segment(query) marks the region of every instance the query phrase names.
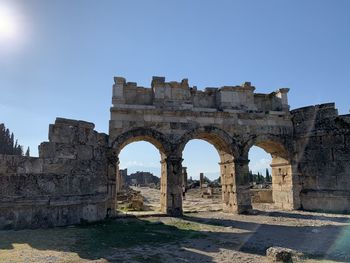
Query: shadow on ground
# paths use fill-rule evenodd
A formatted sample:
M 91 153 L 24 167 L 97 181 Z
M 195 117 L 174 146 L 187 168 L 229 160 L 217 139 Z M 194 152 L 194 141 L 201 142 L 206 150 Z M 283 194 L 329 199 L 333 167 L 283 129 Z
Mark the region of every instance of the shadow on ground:
M 315 259 L 328 259 L 336 261 L 350 261 L 350 225 L 295 226 L 289 226 L 274 224 L 248 222 L 229 219 L 221 219 L 205 218 L 190 214 L 185 216 L 180 220 L 174 220 L 172 224 L 164 224 L 159 221 L 153 222 L 138 218 L 130 218 L 111 220 L 101 222 L 70 227 L 47 229 L 13 231 L 0 231 L 0 249 L 5 250 L 14 249 L 14 244 L 27 244 L 34 249 L 73 252 L 77 253 L 80 258 L 92 260 L 93 259 L 105 258 L 112 261 L 109 257 L 121 250 L 126 250 L 133 247 L 148 245 L 154 252 L 153 262 L 163 262 L 162 255 L 157 255 L 157 250 L 170 244 L 188 248 L 183 253 L 183 257 L 192 258 L 201 262 L 214 262 L 212 257 L 204 253 L 219 253 L 221 249 L 225 249 L 263 256 L 267 248 L 273 246 L 287 247 L 302 252 Z M 291 217 L 295 214 L 275 212 L 267 216 L 274 217 Z M 327 217 L 327 220 L 338 222 L 339 217 Z M 219 231 L 218 227 L 231 229 L 240 231 Z M 147 261 L 147 258 L 134 259 L 140 262 Z M 205 230 L 201 230 L 202 225 L 206 226 Z M 208 226 L 214 227 L 208 231 Z M 168 257 L 173 251 L 168 251 Z
M 319 259 L 325 259 L 344 262 L 350 262 L 350 228 L 349 224 L 340 226 L 338 225 L 304 226 L 289 226 L 274 224 L 270 224 L 239 221 L 228 219 L 220 219 L 206 218 L 194 216 L 184 216 L 185 220 L 198 223 L 235 229 L 241 229 L 247 231 L 245 234 L 241 234 L 244 238 L 234 247 L 230 248 L 252 254 L 266 255 L 266 249 L 272 246 L 278 246 L 293 249 L 304 253 L 308 258 Z M 262 213 L 270 217 L 284 217 L 304 219 L 325 220 L 335 222 L 350 223 L 349 218 L 343 217 L 304 215 L 300 215 L 291 213 L 277 212 Z M 221 233 L 221 240 L 225 236 L 228 241 L 237 239 L 237 234 L 225 234 Z M 212 233 L 213 237 L 219 233 Z

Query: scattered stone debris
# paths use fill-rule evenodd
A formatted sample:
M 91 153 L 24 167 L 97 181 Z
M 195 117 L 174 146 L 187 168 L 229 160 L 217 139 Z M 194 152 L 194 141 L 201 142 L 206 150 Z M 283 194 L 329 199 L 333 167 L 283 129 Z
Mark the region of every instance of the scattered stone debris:
M 285 263 L 294 262 L 299 262 L 302 256 L 302 253 L 298 253 L 297 251 L 291 249 L 280 247 L 271 247 L 266 250 L 266 255 L 268 259 L 268 262 L 287 262 Z
M 124 190 L 117 193 L 118 205 L 121 210 L 125 209 L 127 210 L 140 211 L 144 210 L 144 199 L 140 191 L 133 190 L 133 189 L 129 187 L 125 187 Z

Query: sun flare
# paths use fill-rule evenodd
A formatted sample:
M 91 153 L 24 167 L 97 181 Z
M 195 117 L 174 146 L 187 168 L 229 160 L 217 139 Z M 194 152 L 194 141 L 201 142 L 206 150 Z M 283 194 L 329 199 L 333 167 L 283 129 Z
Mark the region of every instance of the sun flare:
M 5 7 L 1 6 L 0 7 L 0 39 L 3 38 L 7 39 L 10 38 L 14 38 L 16 35 L 17 31 L 15 17 L 11 10 Z

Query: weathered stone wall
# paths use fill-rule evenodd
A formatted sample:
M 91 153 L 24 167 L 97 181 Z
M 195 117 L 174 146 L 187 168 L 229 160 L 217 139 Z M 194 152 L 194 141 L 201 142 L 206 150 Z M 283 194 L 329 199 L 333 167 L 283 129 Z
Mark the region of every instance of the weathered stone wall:
M 152 105 L 158 107 L 175 107 L 179 109 L 205 108 L 220 109 L 254 110 L 261 111 L 280 111 L 288 109 L 288 104 L 287 97 L 288 89 L 280 89 L 269 94 L 254 94 L 255 87 L 251 86 L 249 81 L 239 86 L 225 86 L 218 88 L 209 87 L 201 91 L 195 87 L 190 87 L 186 78 L 179 82 L 172 81 L 167 83 L 164 77 L 153 77 L 151 88 L 138 87 L 136 82 L 127 82 L 123 77 L 115 77 L 115 82 L 113 86 L 113 105 L 121 104 L 126 105 Z
M 161 211 L 170 215 L 182 215 L 182 188 L 183 184 L 182 153 L 187 143 L 193 139 L 203 139 L 215 147 L 220 157 L 219 169 L 221 175 L 223 210 L 227 212 L 242 213 L 251 210 L 251 197 L 249 189 L 248 152 L 254 144 L 272 155 L 272 197 L 275 207 L 289 210 L 301 208 L 313 210 L 350 211 L 350 115 L 339 116 L 333 104 L 318 105 L 289 111 L 287 95 L 288 89 L 280 89 L 269 94 L 254 94 L 255 89 L 249 82 L 239 86 L 224 86 L 220 88 L 208 88 L 199 92 L 196 87 L 190 87 L 186 78 L 180 82 L 166 82 L 164 77 L 154 77 L 150 88 L 138 87 L 136 83 L 126 82 L 124 78 L 115 77 L 108 135 L 95 132 L 93 123 L 58 118 L 49 129 L 49 141 L 39 145 L 39 158 L 0 155 L 0 228 L 16 228 L 56 226 L 78 223 L 82 220 L 94 221 L 113 215 L 116 210 L 116 191 L 123 188 L 123 175 L 119 171 L 118 155 L 125 145 L 137 141 L 151 142 L 160 152 L 161 178 Z
M 94 221 L 104 219 L 108 213 L 113 214 L 114 210 L 113 190 L 115 186 L 115 171 L 110 165 L 111 152 L 108 146 L 108 136 L 94 131 L 94 124 L 85 122 L 58 118 L 54 125 L 50 125 L 49 134 L 49 142 L 42 143 L 39 147 L 39 158 L 16 156 L 0 155 L 0 228 L 19 228 L 57 226 L 78 223 L 82 220 Z
M 251 189 L 251 195 L 252 203 L 273 203 L 272 189 Z
M 334 103 L 329 103 L 297 109 L 291 112 L 293 121 L 296 150 L 295 161 L 298 165 L 301 187 L 301 207 L 308 210 L 320 210 L 341 212 L 346 211 L 350 212 L 350 115 L 339 115 L 335 107 Z

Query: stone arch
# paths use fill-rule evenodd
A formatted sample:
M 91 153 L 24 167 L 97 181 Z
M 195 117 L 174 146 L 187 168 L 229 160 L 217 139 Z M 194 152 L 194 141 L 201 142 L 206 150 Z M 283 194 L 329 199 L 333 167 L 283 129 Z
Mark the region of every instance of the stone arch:
M 141 127 L 139 128 L 131 129 L 121 134 L 115 138 L 111 144 L 111 147 L 116 150 L 117 156 L 123 148 L 127 145 L 133 142 L 144 141 L 148 142 L 155 146 L 159 151 L 162 157 L 167 154 L 171 151 L 171 146 L 164 134 L 158 131 L 151 128 L 145 128 Z
M 297 167 L 293 163 L 293 150 L 292 141 L 288 138 L 275 135 L 257 135 L 248 139 L 244 145 L 243 150 L 243 155 L 248 156 L 248 153 L 252 146 L 257 146 L 261 148 L 271 155 L 272 159 L 271 165 L 272 171 L 272 197 L 275 207 L 288 210 L 299 208 L 300 204 L 300 199 L 299 180 L 297 171 Z
M 263 149 L 272 155 L 276 155 L 282 157 L 287 160 L 291 160 L 292 158 L 292 150 L 293 152 L 292 140 L 288 140 L 287 138 L 282 138 L 281 136 L 264 134 L 262 135 L 255 135 L 251 137 L 244 143 L 242 148 L 243 152 L 242 153 L 243 155 L 247 155 L 251 147 L 255 145 Z
M 229 156 L 233 158 L 238 155 L 237 143 L 236 143 L 235 139 L 222 129 L 212 126 L 206 126 L 202 127 L 198 127 L 187 132 L 178 140 L 177 144 L 178 146 L 176 150 L 178 155 L 182 155 L 183 150 L 188 142 L 193 139 L 201 139 L 211 144 L 217 150 L 222 162 L 226 161 Z
M 246 212 L 251 209 L 249 194 L 249 189 L 244 189 L 241 187 L 242 183 L 242 177 L 244 183 L 244 166 L 242 169 L 242 160 L 239 154 L 240 153 L 239 144 L 235 137 L 230 135 L 225 131 L 219 128 L 211 126 L 206 126 L 193 129 L 185 133 L 178 142 L 178 149 L 177 147 L 178 154 L 182 156 L 182 152 L 189 141 L 193 139 L 201 139 L 213 145 L 220 157 L 220 174 L 222 190 L 223 211 L 228 212 L 241 213 Z
M 114 150 L 118 161 L 116 165 L 116 186 L 117 192 L 121 188 L 119 183 L 121 179 L 119 171 L 119 161 L 118 156 L 122 149 L 127 145 L 134 142 L 143 141 L 149 142 L 159 150 L 161 158 L 161 173 L 160 206 L 161 212 L 165 213 L 169 215 L 177 216 L 182 214 L 181 187 L 179 183 L 180 173 L 182 169 L 181 165 L 182 159 L 175 155 L 173 146 L 165 135 L 160 132 L 150 128 L 144 128 L 140 127 L 140 128 L 131 129 L 123 133 L 116 137 L 111 144 L 111 146 Z

